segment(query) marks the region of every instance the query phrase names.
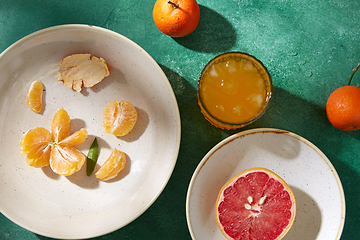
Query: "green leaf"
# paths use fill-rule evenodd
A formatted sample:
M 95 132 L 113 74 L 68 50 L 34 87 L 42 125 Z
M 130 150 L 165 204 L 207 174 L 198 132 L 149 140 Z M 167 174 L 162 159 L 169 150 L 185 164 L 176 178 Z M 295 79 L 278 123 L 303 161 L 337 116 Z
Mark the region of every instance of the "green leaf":
M 97 141 L 97 139 L 95 138 L 89 150 L 87 157 L 87 165 L 86 170 L 87 176 L 90 176 L 92 173 L 94 169 L 97 162 L 99 153 L 99 149 Z

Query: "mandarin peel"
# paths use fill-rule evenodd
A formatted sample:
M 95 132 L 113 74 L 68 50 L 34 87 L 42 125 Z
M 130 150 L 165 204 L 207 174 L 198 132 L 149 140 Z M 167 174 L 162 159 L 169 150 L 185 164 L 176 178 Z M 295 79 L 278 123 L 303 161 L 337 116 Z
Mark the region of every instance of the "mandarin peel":
M 106 77 L 110 75 L 110 68 L 108 64 L 105 59 L 94 56 L 89 53 L 83 54 L 73 54 L 66 57 L 62 60 L 60 65 L 60 69 L 57 74 L 58 81 L 63 81 L 63 85 L 76 91 L 81 93 L 82 87 L 90 88 L 99 83 Z

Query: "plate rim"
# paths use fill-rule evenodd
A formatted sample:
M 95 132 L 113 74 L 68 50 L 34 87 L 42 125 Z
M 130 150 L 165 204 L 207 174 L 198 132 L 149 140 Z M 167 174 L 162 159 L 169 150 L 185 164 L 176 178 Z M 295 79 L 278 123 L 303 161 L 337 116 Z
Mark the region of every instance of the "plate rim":
M 340 195 L 341 201 L 341 210 L 340 223 L 337 234 L 336 239 L 340 239 L 344 226 L 345 222 L 346 208 L 345 196 L 342 184 L 339 176 L 335 168 L 331 162 L 327 157 L 318 147 L 308 140 L 301 136 L 292 132 L 285 130 L 274 128 L 255 128 L 242 131 L 229 136 L 218 143 L 213 147 L 209 150 L 199 163 L 194 171 L 189 184 L 187 192 L 186 201 L 186 218 L 189 232 L 193 240 L 197 240 L 191 223 L 190 214 L 190 207 L 191 195 L 196 179 L 200 173 L 202 168 L 208 161 L 214 153 L 227 144 L 240 138 L 250 135 L 262 133 L 266 133 L 281 134 L 294 138 L 304 143 L 310 147 L 318 153 L 332 171 L 332 173 L 337 183 Z
M 21 38 L 13 43 L 0 53 L 0 60 L 12 51 L 29 41 L 37 37 L 52 33 L 58 31 L 66 30 L 93 31 L 98 31 L 102 33 L 108 34 L 120 39 L 133 47 L 143 55 L 161 76 L 161 81 L 166 87 L 171 98 L 173 107 L 176 130 L 174 150 L 169 167 L 168 172 L 162 183 L 152 197 L 150 201 L 141 208 L 134 216 L 124 223 L 110 228 L 103 229 L 102 231 L 94 232 L 91 234 L 71 235 L 65 235 L 55 234 L 36 229 L 21 222 L 8 213 L 0 206 L 0 213 L 15 224 L 27 230 L 40 235 L 53 238 L 70 239 L 83 239 L 101 236 L 107 234 L 111 233 L 120 229 L 131 223 L 144 213 L 145 211 L 149 209 L 162 193 L 169 181 L 175 168 L 179 153 L 181 140 L 181 121 L 178 103 L 173 89 L 168 78 L 157 62 L 151 56 L 151 55 L 136 43 L 130 39 L 119 33 L 99 26 L 84 24 L 62 24 L 41 29 L 33 32 Z

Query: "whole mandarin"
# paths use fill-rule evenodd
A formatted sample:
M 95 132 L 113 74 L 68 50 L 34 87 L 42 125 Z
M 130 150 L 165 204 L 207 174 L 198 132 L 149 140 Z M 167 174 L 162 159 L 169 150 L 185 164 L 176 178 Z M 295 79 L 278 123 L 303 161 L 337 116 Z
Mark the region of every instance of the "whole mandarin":
M 358 66 L 354 68 L 351 76 L 349 80 L 348 85 L 340 87 L 333 91 L 330 95 L 327 101 L 326 107 L 326 111 L 329 122 L 335 127 L 343 131 L 354 131 L 360 129 L 360 88 L 356 86 L 350 85 L 353 77 L 356 72 L 360 67 L 360 63 Z
M 352 131 L 360 129 L 360 88 L 356 86 L 348 85 L 339 88 L 332 92 L 328 99 L 326 106 L 326 110 L 328 119 L 333 126 L 341 130 L 346 131 Z
M 154 6 L 153 11 L 153 19 L 158 29 L 163 33 L 169 36 L 174 37 L 183 37 L 188 35 L 193 32 L 196 28 L 199 22 L 200 18 L 200 11 L 198 3 L 194 0 L 157 0 Z

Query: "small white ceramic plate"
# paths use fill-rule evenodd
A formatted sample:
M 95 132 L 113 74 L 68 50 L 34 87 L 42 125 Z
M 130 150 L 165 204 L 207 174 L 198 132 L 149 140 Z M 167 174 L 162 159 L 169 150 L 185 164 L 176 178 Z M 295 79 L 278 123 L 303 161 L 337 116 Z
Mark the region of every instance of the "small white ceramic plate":
M 101 235 L 117 230 L 137 218 L 156 200 L 169 180 L 177 159 L 180 141 L 180 120 L 178 107 L 174 94 L 166 76 L 156 62 L 141 48 L 133 42 L 117 33 L 97 27 L 84 25 L 64 25 L 41 30 L 26 37 L 13 44 L 0 55 L 0 205 L 1 213 L 22 227 L 39 234 L 56 238 L 87 238 Z M 71 133 L 83 127 L 88 130 L 89 136 L 86 142 L 77 147 L 86 155 L 95 136 L 98 140 L 101 152 L 94 172 L 102 165 L 109 156 L 112 149 L 116 148 L 126 153 L 128 162 L 124 170 L 111 182 L 98 182 L 93 173 L 89 178 L 85 174 L 86 166 L 72 176 L 65 177 L 54 174 L 49 167 L 38 169 L 28 166 L 26 162 L 26 156 L 21 155 L 19 141 L 23 133 L 32 127 L 43 127 L 50 129 L 51 121 L 58 108 L 63 108 L 68 112 L 71 119 Z M 80 93 L 63 86 L 62 82 L 57 81 L 56 73 L 62 58 L 70 54 L 87 52 L 105 59 L 111 67 L 111 75 L 95 86 Z M 139 118 L 133 130 L 125 137 L 116 137 L 105 132 L 102 125 L 102 114 L 107 103 L 116 99 L 129 101 L 137 108 Z M 32 81 L 41 80 L 45 88 L 44 109 L 40 114 L 33 113 L 26 105 L 26 95 Z
M 291 229 L 283 239 L 292 240 L 315 239 L 319 240 L 340 239 L 345 219 L 345 200 L 342 185 L 334 167 L 324 154 L 315 146 L 305 139 L 293 133 L 276 129 L 253 129 L 236 134 L 229 137 L 218 144 L 204 157 L 196 169 L 191 180 L 188 190 L 186 204 L 186 212 L 188 227 L 193 239 L 202 240 L 225 239 L 218 227 L 215 218 L 215 204 L 218 193 L 223 185 L 238 173 L 251 167 L 264 167 L 276 173 L 286 181 L 295 194 L 297 209 L 295 221 Z

